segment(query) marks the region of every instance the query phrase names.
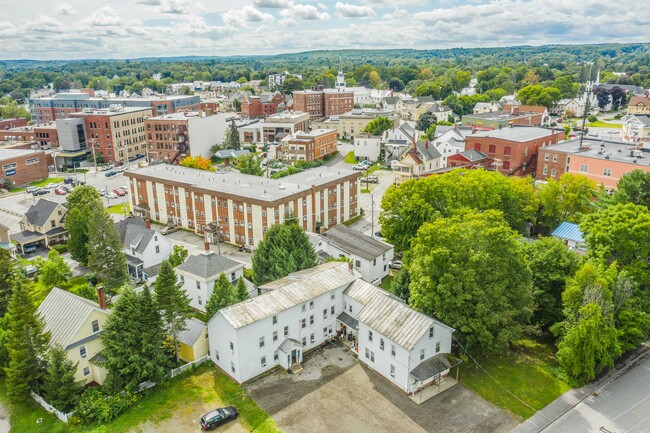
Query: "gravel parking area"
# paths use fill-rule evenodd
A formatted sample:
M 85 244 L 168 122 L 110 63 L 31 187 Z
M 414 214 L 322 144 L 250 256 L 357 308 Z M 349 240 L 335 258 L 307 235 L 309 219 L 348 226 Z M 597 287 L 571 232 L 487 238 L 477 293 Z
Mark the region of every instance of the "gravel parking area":
M 467 432 L 484 433 L 493 432 L 506 433 L 518 423 L 503 411 L 493 406 L 459 384 L 419 406 L 375 373 L 364 367 L 346 350 L 340 347 L 327 346 L 310 355 L 304 365 L 305 370 L 297 376 L 290 375 L 283 371 L 275 372 L 248 385 L 247 390 L 256 402 L 269 413 L 283 430 L 288 433 L 340 432 L 373 433 L 414 432 Z

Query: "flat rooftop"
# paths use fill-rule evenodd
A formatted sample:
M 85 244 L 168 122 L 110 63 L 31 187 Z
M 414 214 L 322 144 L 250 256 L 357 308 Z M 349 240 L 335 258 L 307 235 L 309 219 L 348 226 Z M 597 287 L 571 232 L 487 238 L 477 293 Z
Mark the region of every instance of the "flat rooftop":
M 300 111 L 286 111 L 268 116 L 264 121 L 266 123 L 271 123 L 275 121 L 286 120 L 295 120 L 306 117 L 308 118 L 310 114 Z
M 519 142 L 524 142 L 546 137 L 553 135 L 553 130 L 549 128 L 518 126 L 510 127 L 499 129 L 475 132 L 466 138 L 479 137 L 487 137 Z M 554 131 L 557 132 L 564 132 L 560 127 Z
M 90 115 L 97 115 L 114 116 L 128 114 L 136 112 L 146 111 L 150 111 L 153 109 L 150 107 L 122 107 L 117 110 L 111 110 L 110 108 L 96 109 L 91 109 L 85 108 L 81 111 L 68 114 L 71 117 L 76 117 Z
M 494 111 L 490 112 L 475 114 L 468 114 L 463 117 L 467 117 L 491 121 L 504 121 L 513 120 L 521 118 L 526 118 L 532 115 L 538 115 L 542 113 L 530 111 L 529 112 L 521 111 L 518 113 L 512 113 L 500 111 Z
M 594 139 L 584 139 L 582 149 L 580 146 L 580 139 L 576 138 L 571 140 L 542 148 L 539 150 L 549 150 L 583 156 L 596 159 L 607 160 L 632 164 L 639 166 L 650 166 L 650 150 L 639 150 L 634 144 L 621 142 L 609 141 Z
M 97 101 L 101 100 L 116 101 L 150 101 L 179 100 L 193 98 L 195 95 L 165 95 L 149 97 L 115 97 L 111 98 L 93 97 L 86 93 L 60 93 L 53 96 L 47 97 L 29 98 L 33 100 L 84 100 Z
M 4 160 L 26 156 L 34 155 L 43 151 L 39 150 L 25 149 L 14 149 L 0 148 L 0 160 Z
M 320 167 L 303 171 L 280 179 L 272 179 L 233 172 L 223 173 L 217 173 L 174 165 L 160 164 L 128 171 L 124 174 L 128 177 L 148 177 L 162 180 L 166 180 L 220 193 L 239 196 L 264 201 L 275 201 L 299 193 L 311 190 L 312 186 L 318 186 L 354 175 L 360 177 L 362 173 L 346 168 L 340 168 Z
M 168 114 L 158 116 L 150 117 L 146 120 L 150 121 L 177 120 L 183 120 L 191 118 L 195 118 L 200 116 L 200 112 L 179 112 Z

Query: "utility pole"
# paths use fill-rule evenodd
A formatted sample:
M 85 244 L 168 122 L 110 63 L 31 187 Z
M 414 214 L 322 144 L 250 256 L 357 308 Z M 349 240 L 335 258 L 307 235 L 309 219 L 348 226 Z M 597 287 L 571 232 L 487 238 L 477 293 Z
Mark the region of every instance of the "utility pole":
M 108 207 L 110 207 L 110 200 L 108 187 L 109 186 L 105 185 L 106 192 L 107 206 Z
M 89 140 L 90 145 L 91 143 L 91 147 L 94 163 L 95 172 L 97 172 L 97 163 L 95 149 L 96 144 L 97 140 L 93 138 Z
M 374 236 L 374 195 L 371 194 L 371 236 Z

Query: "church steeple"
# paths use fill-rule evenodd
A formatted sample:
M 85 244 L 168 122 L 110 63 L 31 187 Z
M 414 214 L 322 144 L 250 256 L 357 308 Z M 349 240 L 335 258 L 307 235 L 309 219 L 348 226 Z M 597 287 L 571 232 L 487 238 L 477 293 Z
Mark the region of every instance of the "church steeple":
M 335 87 L 338 89 L 342 89 L 346 87 L 345 79 L 344 74 L 342 68 L 342 59 L 340 55 L 340 64 Z

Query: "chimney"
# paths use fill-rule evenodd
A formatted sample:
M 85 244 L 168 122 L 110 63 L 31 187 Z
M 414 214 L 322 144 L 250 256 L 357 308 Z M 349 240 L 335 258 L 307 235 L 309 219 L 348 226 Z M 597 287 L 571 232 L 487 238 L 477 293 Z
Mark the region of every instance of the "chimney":
M 325 226 L 320 226 L 319 229 L 319 234 L 321 234 L 321 235 L 325 233 L 327 229 L 326 228 Z
M 208 253 L 212 250 L 210 250 L 210 245 L 206 240 L 204 243 L 204 249 L 206 253 Z
M 425 141 L 425 147 L 428 151 L 429 144 L 429 140 L 427 138 Z
M 151 223 L 149 218 L 145 218 L 145 224 L 146 228 L 150 229 L 151 227 Z
M 394 95 L 394 89 L 391 89 L 391 93 L 390 94 L 392 98 Z
M 97 290 L 98 305 L 100 309 L 105 310 L 106 310 L 106 301 L 103 286 L 98 286 L 96 290 Z

